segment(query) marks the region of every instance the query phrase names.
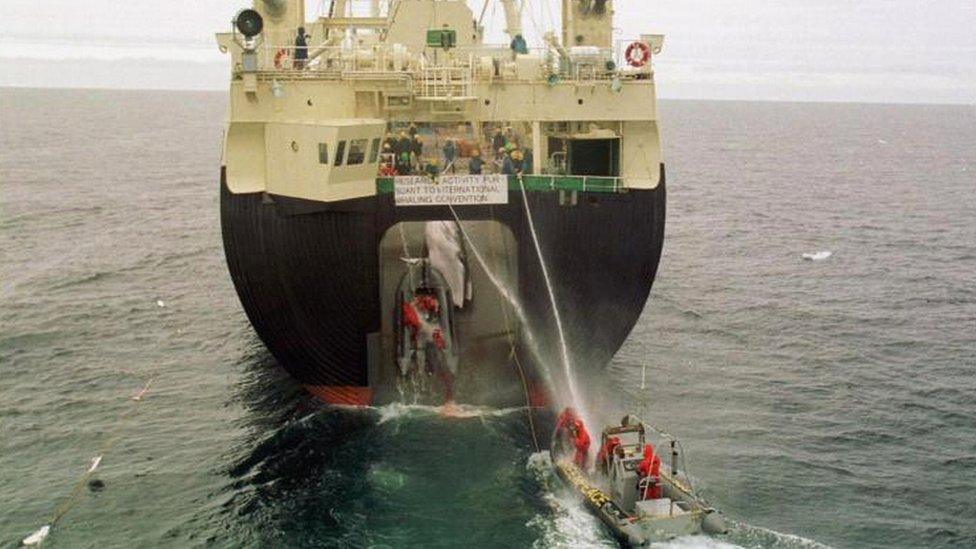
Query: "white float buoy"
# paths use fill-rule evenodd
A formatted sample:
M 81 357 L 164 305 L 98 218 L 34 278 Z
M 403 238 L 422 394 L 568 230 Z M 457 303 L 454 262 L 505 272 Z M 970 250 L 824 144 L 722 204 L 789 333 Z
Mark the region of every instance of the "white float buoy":
M 826 259 L 832 256 L 832 252 L 827 250 L 810 253 L 803 253 L 802 255 L 803 259 L 811 261 L 821 261 Z
M 50 531 L 50 525 L 44 525 L 36 531 L 29 536 L 23 539 L 21 543 L 25 546 L 33 546 L 40 545 L 43 540 L 47 537 Z
M 99 466 L 102 459 L 101 454 L 91 459 L 90 465 L 86 473 L 91 473 L 95 471 Z

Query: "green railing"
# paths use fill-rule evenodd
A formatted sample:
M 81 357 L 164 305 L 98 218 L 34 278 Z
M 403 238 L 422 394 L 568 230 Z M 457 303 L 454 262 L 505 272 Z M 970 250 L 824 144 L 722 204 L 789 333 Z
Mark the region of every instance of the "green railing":
M 616 177 L 576 176 L 550 175 L 527 175 L 522 177 L 522 183 L 527 191 L 554 191 L 559 190 L 589 192 L 623 192 L 625 188 L 621 179 Z M 377 193 L 381 194 L 394 192 L 394 177 L 381 177 L 376 179 Z M 518 176 L 508 176 L 508 185 L 510 190 L 519 191 L 521 187 Z

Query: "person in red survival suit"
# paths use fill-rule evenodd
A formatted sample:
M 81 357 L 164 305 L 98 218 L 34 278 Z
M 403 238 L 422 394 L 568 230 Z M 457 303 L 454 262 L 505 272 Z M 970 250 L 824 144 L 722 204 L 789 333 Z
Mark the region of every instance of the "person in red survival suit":
M 609 437 L 605 442 L 598 453 L 597 459 L 597 463 L 603 473 L 607 474 L 609 470 L 610 460 L 616 450 L 621 444 L 619 437 Z
M 438 350 L 444 351 L 447 346 L 447 341 L 441 328 L 432 322 L 428 322 L 425 318 L 437 318 L 440 314 L 440 302 L 435 296 L 422 294 L 416 296 L 412 301 L 403 303 L 403 323 L 411 329 L 411 334 L 415 344 L 420 344 L 421 351 L 426 348 L 427 337 L 432 342 Z M 445 401 L 449 403 L 454 401 L 453 387 L 454 383 L 454 376 L 447 369 L 441 368 L 436 372 L 444 384 L 445 390 Z M 428 361 L 428 368 L 432 367 Z M 424 318 L 420 317 L 422 312 Z
M 576 420 L 577 416 L 575 409 L 567 406 L 557 419 L 556 430 L 557 435 L 562 435 L 570 426 Z
M 419 295 L 411 302 L 405 302 L 403 305 L 403 323 L 410 328 L 414 341 L 417 342 L 422 334 L 425 327 L 425 324 L 417 310 L 435 315 L 439 315 L 440 311 L 440 306 L 436 297 L 425 295 Z M 432 329 L 428 335 L 438 349 L 443 350 L 446 348 L 446 341 L 440 326 Z
M 637 470 L 639 482 L 639 492 L 644 485 L 642 499 L 661 499 L 663 490 L 660 484 L 660 472 L 661 462 L 660 457 L 655 454 L 653 445 L 647 444 L 644 449 L 644 458 L 639 465 Z
M 571 431 L 573 436 L 573 443 L 576 450 L 574 457 L 574 462 L 581 470 L 585 471 L 586 469 L 588 454 L 591 441 L 590 436 L 582 420 L 577 418 L 571 427 Z
M 576 423 L 577 415 L 575 409 L 571 407 L 566 407 L 559 415 L 556 422 L 554 438 L 557 452 L 561 454 L 568 451 L 575 446 L 573 438 L 572 427 Z
M 410 328 L 412 337 L 416 342 L 418 333 L 422 325 L 417 311 L 411 302 L 404 302 L 402 306 L 402 317 L 404 325 Z

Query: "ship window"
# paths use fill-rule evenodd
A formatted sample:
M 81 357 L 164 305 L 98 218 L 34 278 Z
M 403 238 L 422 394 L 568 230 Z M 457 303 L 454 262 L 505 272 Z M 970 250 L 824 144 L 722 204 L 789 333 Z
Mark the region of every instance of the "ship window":
M 380 143 L 380 138 L 374 138 L 371 144 L 370 154 L 369 159 L 369 163 L 375 163 L 378 158 Z
M 619 177 L 620 139 L 582 139 L 569 141 L 569 160 L 570 174 L 580 176 Z
M 368 139 L 358 139 L 350 141 L 348 157 L 346 163 L 348 165 L 357 165 L 361 164 L 365 161 L 366 149 L 368 143 Z
M 328 147 L 327 143 L 319 143 L 318 146 L 319 160 L 320 164 L 329 164 L 328 155 Z
M 342 164 L 346 146 L 346 141 L 340 141 L 338 144 L 335 155 L 334 166 L 341 166 Z

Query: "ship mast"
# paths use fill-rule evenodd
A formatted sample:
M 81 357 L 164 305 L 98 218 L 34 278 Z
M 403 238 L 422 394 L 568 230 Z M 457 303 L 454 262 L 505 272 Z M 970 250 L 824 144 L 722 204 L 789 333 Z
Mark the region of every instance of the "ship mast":
M 563 44 L 566 48 L 577 46 L 593 46 L 601 48 L 612 48 L 613 0 L 563 0 L 562 4 L 563 28 Z
M 264 15 L 264 21 L 265 25 L 264 34 L 268 43 L 277 46 L 289 45 L 294 42 L 297 29 L 305 25 L 305 0 L 254 0 L 254 8 Z
M 524 0 L 502 0 L 502 4 L 504 9 L 506 21 L 506 27 L 505 31 L 511 40 L 515 40 L 517 36 L 522 36 L 522 23 L 521 19 Z

